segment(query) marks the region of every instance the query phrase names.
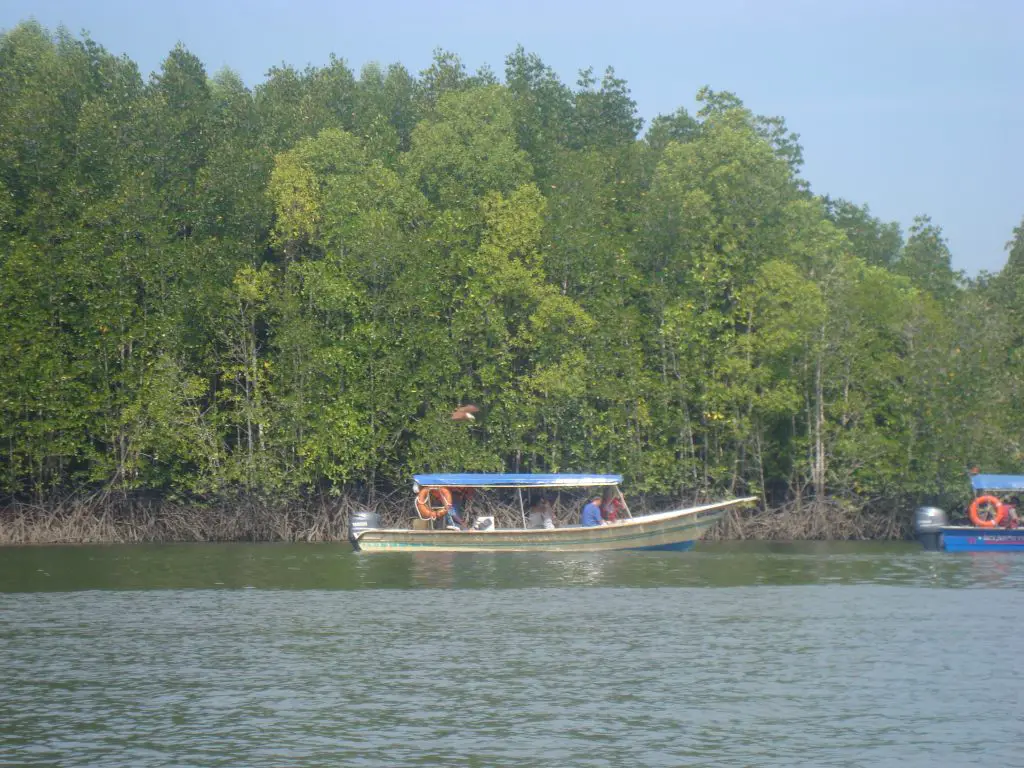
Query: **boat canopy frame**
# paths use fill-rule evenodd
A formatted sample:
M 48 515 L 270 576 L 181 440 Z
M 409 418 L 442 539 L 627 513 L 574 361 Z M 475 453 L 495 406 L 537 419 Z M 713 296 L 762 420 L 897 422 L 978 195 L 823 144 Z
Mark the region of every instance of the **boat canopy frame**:
M 571 474 L 559 473 L 553 474 L 531 473 L 441 473 L 414 475 L 414 491 L 418 492 L 420 488 L 429 487 L 500 488 L 577 488 L 584 487 L 617 486 L 622 483 L 623 477 L 617 474 Z

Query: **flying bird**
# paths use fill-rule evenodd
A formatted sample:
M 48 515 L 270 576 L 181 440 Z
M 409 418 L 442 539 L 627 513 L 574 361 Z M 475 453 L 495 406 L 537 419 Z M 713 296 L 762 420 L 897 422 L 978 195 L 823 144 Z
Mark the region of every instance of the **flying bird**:
M 471 404 L 467 404 L 459 407 L 452 412 L 451 417 L 452 420 L 463 421 L 471 421 L 475 420 L 475 416 L 472 414 L 479 412 L 479 408 Z

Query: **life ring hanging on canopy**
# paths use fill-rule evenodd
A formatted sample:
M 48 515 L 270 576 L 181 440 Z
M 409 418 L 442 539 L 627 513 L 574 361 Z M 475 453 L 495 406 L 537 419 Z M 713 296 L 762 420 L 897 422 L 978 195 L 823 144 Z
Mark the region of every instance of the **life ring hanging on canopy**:
M 1008 515 L 1006 507 L 999 498 L 989 495 L 984 495 L 974 499 L 969 508 L 969 518 L 976 527 L 991 528 L 1003 525 Z M 981 512 L 983 508 L 991 507 L 994 511 L 990 516 L 983 517 Z
M 441 518 L 452 508 L 452 495 L 448 488 L 440 487 L 428 487 L 420 490 L 416 500 L 416 509 L 421 519 L 431 520 Z

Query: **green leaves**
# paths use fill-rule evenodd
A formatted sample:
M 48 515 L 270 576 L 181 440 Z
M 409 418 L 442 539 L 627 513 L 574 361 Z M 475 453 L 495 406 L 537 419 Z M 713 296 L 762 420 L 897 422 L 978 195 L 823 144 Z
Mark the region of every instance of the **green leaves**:
M 959 277 L 953 273 L 951 264 L 952 257 L 943 237 L 941 229 L 932 224 L 928 216 L 920 216 L 915 218 L 909 237 L 899 258 L 895 265 L 895 271 L 908 277 L 917 285 L 938 299 L 949 302 L 954 299 L 958 292 Z
M 905 242 L 899 228 L 844 200 L 815 199 L 798 173 L 803 151 L 781 118 L 755 115 L 733 94 L 702 89 L 696 116 L 682 110 L 655 119 L 645 137 L 627 85 L 609 68 L 600 80 L 588 69 L 570 89 L 537 57 L 519 49 L 507 58 L 504 85 L 486 70 L 470 76 L 456 55 L 441 51 L 418 79 L 399 65 L 366 65 L 358 77 L 339 59 L 322 68 L 275 68 L 252 93 L 230 69 L 208 77 L 200 60 L 179 45 L 151 81 L 92 42 L 24 23 L 0 38 L 0 347 L 0 484 L 5 493 L 42 497 L 66 488 L 95 487 L 196 497 L 389 490 L 419 470 L 621 470 L 637 490 L 674 496 L 757 490 L 773 503 L 807 495 L 900 499 L 955 485 L 966 462 L 1010 470 L 1022 457 L 1022 234 L 1017 230 L 1005 273 L 971 282 L 954 272 L 942 230 L 925 217 L 915 221 Z M 477 423 L 452 422 L 451 408 L 467 401 L 482 406 Z
M 441 209 L 473 209 L 484 194 L 490 191 L 508 192 L 529 180 L 532 172 L 526 154 L 518 148 L 509 97 L 500 86 L 487 86 L 468 91 L 447 93 L 440 97 L 433 115 L 417 126 L 412 135 L 412 147 L 405 159 L 405 168 L 429 200 Z

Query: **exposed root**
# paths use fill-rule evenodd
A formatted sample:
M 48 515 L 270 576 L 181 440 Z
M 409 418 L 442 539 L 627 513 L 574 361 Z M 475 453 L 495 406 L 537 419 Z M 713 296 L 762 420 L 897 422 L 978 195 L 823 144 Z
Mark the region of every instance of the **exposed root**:
M 231 541 L 292 542 L 325 542 L 346 540 L 350 513 L 367 506 L 351 498 L 321 499 L 306 503 L 248 500 L 210 505 L 192 505 L 136 499 L 113 499 L 108 496 L 68 500 L 48 506 L 15 503 L 0 509 L 0 545 Z M 747 509 L 730 511 L 706 537 L 710 540 L 813 540 L 900 539 L 908 537 L 910 516 L 893 505 L 884 510 L 830 499 L 822 503 L 792 504 L 766 511 Z M 473 504 L 472 513 L 493 515 L 499 528 L 522 525 L 520 507 L 482 498 Z M 411 501 L 399 493 L 374 504 L 383 526 L 397 525 L 413 511 Z M 579 523 L 579 505 L 555 505 L 555 515 L 559 526 Z M 671 506 L 652 503 L 650 511 L 642 499 L 633 506 L 634 515 Z
M 803 540 L 895 540 L 908 538 L 911 531 L 911 519 L 908 512 L 899 509 L 894 504 L 882 510 L 869 505 L 836 500 L 800 504 L 796 501 L 768 511 L 750 510 L 733 510 L 726 514 L 721 523 L 706 535 L 707 540 L 740 540 L 744 539 L 788 541 Z

